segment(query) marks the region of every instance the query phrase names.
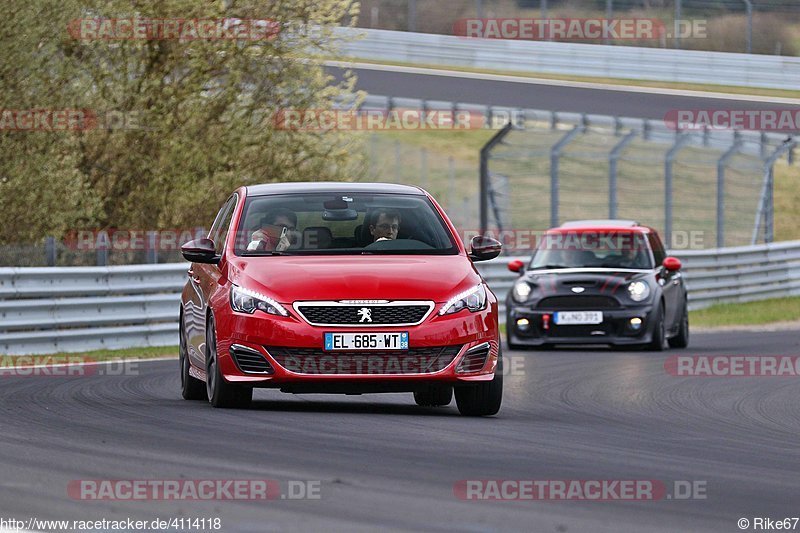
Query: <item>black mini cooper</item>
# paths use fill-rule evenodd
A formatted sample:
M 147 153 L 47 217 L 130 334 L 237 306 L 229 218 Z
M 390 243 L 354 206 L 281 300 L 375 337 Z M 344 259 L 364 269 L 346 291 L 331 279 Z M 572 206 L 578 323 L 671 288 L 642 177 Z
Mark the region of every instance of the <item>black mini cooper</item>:
M 689 338 L 687 295 L 679 259 L 667 256 L 662 241 L 655 230 L 632 221 L 616 220 L 570 222 L 549 230 L 543 236 L 529 264 L 517 260 L 509 262 L 508 269 L 521 274 L 506 298 L 507 340 L 510 348 L 564 344 L 600 344 L 638 346 L 652 350 L 663 351 L 665 342 L 675 348 L 686 348 Z

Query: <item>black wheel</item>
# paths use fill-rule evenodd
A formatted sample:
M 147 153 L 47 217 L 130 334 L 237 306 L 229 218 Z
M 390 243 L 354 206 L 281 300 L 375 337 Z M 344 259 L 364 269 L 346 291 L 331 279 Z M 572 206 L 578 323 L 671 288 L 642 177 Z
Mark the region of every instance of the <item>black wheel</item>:
M 687 348 L 689 341 L 689 321 L 688 308 L 686 303 L 684 303 L 680 326 L 676 335 L 668 339 L 669 346 L 673 348 Z
M 253 388 L 238 386 L 227 382 L 220 373 L 216 345 L 216 338 L 213 317 L 209 317 L 206 333 L 206 388 L 209 401 L 213 407 L 228 408 L 245 408 L 251 403 Z
M 664 351 L 664 343 L 666 334 L 665 330 L 664 307 L 662 303 L 659 308 L 655 317 L 655 323 L 653 331 L 653 336 L 651 341 L 647 346 L 648 350 L 653 351 Z
M 454 392 L 457 406 L 461 414 L 467 416 L 487 416 L 496 414 L 499 410 L 502 402 L 503 382 L 502 354 L 499 350 L 498 355 L 498 362 L 493 380 L 473 385 L 456 387 Z
M 414 392 L 414 398 L 417 405 L 428 407 L 442 407 L 450 404 L 453 396 L 453 387 L 449 385 L 437 384 L 429 384 L 424 387 Z
M 188 400 L 207 400 L 206 389 L 202 381 L 190 375 L 189 371 L 190 365 L 185 329 L 183 319 L 183 315 L 181 312 L 179 323 L 179 336 L 180 340 L 179 349 L 179 355 L 181 378 L 181 390 L 183 399 Z

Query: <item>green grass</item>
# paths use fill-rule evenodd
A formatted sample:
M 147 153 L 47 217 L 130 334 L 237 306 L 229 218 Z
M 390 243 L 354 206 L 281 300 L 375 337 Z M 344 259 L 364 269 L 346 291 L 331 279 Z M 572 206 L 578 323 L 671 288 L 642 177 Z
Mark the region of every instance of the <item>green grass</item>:
M 22 356 L 6 355 L 0 356 L 0 368 L 14 365 L 17 358 L 24 358 L 26 364 L 54 364 L 63 363 L 94 362 L 129 359 L 146 359 L 173 356 L 177 358 L 178 352 L 178 346 L 168 346 L 164 347 L 152 347 L 111 350 L 101 350 L 73 353 L 59 353 L 48 355 Z
M 743 303 L 720 304 L 703 309 L 690 312 L 690 322 L 692 326 L 711 327 L 746 325 L 761 325 L 779 322 L 800 320 L 800 297 L 782 298 Z

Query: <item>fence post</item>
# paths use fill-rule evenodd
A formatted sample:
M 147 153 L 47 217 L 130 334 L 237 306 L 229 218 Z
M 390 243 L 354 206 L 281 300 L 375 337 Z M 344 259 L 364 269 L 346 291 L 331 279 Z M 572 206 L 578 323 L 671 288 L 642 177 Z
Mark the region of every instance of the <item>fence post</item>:
M 513 128 L 513 124 L 509 122 L 490 139 L 480 150 L 479 215 L 481 235 L 485 233 L 488 227 L 488 211 L 489 175 L 488 162 L 494 147 L 498 144 L 510 133 Z
M 613 0 L 606 0 L 606 11 L 605 15 L 607 20 L 611 20 L 613 16 Z M 604 44 L 610 44 L 610 39 L 607 34 L 604 38 Z
M 448 209 L 453 209 L 455 206 L 455 162 L 453 156 L 449 156 L 448 161 L 448 196 L 447 194 L 448 202 Z
M 609 158 L 609 218 L 613 219 L 617 218 L 617 189 L 618 163 L 622 150 L 637 137 L 639 131 L 632 130 L 621 140 L 616 144 L 610 153 Z
M 746 52 L 751 55 L 752 52 L 752 41 L 753 19 L 753 6 L 751 0 L 743 0 L 746 6 L 747 21 L 746 40 Z
M 401 183 L 401 148 L 399 140 L 395 140 L 395 179 L 396 183 Z
M 408 0 L 408 21 L 407 26 L 409 32 L 416 32 L 417 6 L 417 0 Z
M 103 244 L 96 248 L 96 266 L 108 266 L 108 261 L 109 256 L 108 245 Z
M 428 166 L 427 161 L 428 157 L 427 149 L 423 147 L 420 152 L 420 156 L 421 158 L 420 162 L 421 168 L 421 187 L 427 190 L 428 176 Z
M 681 36 L 680 38 L 682 12 L 682 0 L 675 0 L 675 14 L 674 29 L 673 31 L 675 39 L 675 48 L 680 49 L 681 47 Z
M 55 266 L 56 262 L 56 249 L 55 238 L 52 236 L 47 236 L 45 240 L 45 253 L 46 265 L 50 267 Z
M 774 166 L 777 161 L 783 154 L 789 152 L 798 145 L 797 141 L 791 141 L 783 144 L 775 149 L 771 155 L 764 160 L 764 175 L 759 202 L 754 224 L 754 230 L 752 235 L 751 244 L 756 244 L 763 219 L 764 229 L 764 238 L 767 243 L 772 242 L 774 235 L 774 227 L 773 223 L 774 219 L 773 191 L 774 183 Z
M 673 190 L 673 163 L 680 149 L 691 139 L 690 135 L 684 133 L 679 136 L 668 152 L 665 159 L 665 227 L 664 238 L 666 243 L 671 243 L 672 232 Z
M 573 127 L 573 129 L 560 139 L 551 149 L 550 162 L 551 177 L 550 184 L 551 203 L 550 208 L 550 226 L 554 227 L 558 225 L 559 217 L 559 169 L 560 157 L 563 150 L 576 136 L 584 131 L 585 126 L 579 124 Z
M 147 234 L 146 263 L 150 264 L 154 264 L 158 263 L 157 236 L 157 231 L 149 231 Z
M 476 14 L 478 19 L 482 19 L 483 17 L 483 0 L 475 0 L 476 8 Z
M 717 213 L 716 220 L 717 232 L 716 245 L 718 249 L 724 247 L 724 222 L 725 200 L 725 167 L 730 158 L 739 151 L 741 145 L 741 141 L 735 133 L 734 144 L 719 158 L 717 165 Z

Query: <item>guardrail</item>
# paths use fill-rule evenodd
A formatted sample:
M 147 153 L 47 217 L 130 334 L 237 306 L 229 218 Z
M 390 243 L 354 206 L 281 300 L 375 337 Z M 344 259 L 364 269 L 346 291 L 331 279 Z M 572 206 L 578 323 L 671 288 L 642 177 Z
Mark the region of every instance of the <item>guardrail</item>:
M 430 65 L 466 67 L 485 69 L 611 78 L 797 90 L 800 77 L 800 58 L 794 57 L 620 46 L 513 40 L 479 39 L 453 36 L 369 29 L 339 28 L 340 36 L 347 37 L 363 36 L 363 38 L 342 43 L 340 49 L 343 55 L 360 59 Z
M 104 267 L 49 268 L 0 268 L 0 354 L 38 354 L 124 348 L 177 345 L 177 321 L 180 292 L 186 280 L 187 263 Z M 717 303 L 756 300 L 772 297 L 800 295 L 800 241 L 744 247 L 674 252 L 684 263 L 691 310 Z M 501 301 L 501 320 L 504 316 L 504 298 L 518 276 L 506 269 L 508 261 L 526 257 L 503 257 L 492 261 L 478 264 L 478 268 Z

